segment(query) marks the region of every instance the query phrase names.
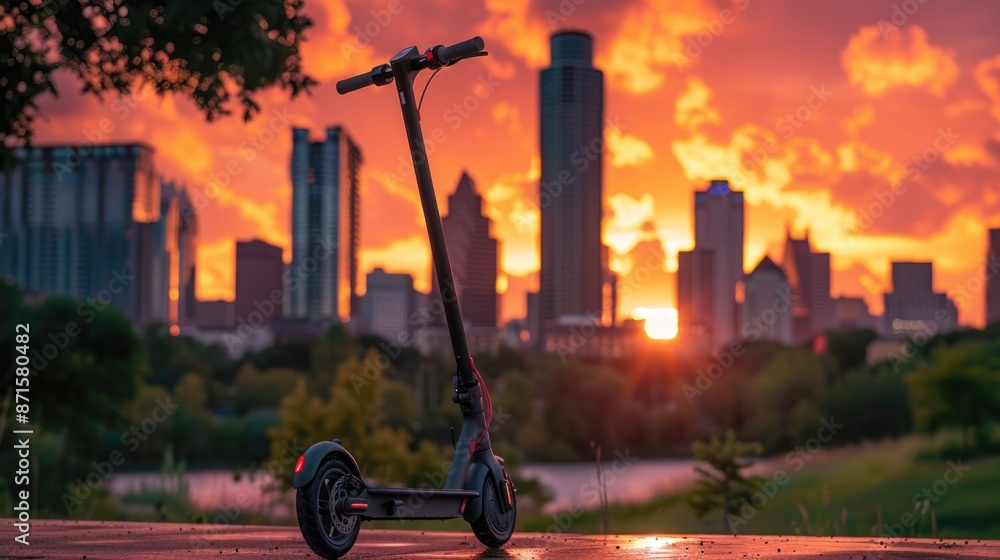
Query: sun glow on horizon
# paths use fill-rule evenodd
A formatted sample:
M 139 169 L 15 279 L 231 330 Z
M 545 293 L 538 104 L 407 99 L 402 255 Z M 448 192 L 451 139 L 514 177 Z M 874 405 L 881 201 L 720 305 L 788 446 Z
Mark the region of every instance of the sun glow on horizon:
M 632 319 L 645 320 L 645 324 L 644 328 L 647 335 L 650 339 L 661 340 L 665 340 L 674 339 L 678 333 L 678 313 L 676 309 L 668 307 L 658 308 L 652 308 L 638 307 L 632 311 L 631 315 Z

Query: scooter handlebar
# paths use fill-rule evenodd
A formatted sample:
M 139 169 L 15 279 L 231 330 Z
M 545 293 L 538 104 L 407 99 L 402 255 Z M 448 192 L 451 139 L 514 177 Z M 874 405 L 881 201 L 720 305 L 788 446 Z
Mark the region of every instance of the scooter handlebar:
M 393 78 L 392 71 L 388 64 L 373 67 L 371 71 L 338 81 L 336 88 L 338 93 L 342 95 L 372 85 L 382 86 L 392 82 Z
M 448 46 L 439 46 L 434 49 L 434 57 L 441 65 L 447 65 L 457 60 L 477 53 L 483 50 L 485 46 L 483 39 L 477 36 L 465 41 Z

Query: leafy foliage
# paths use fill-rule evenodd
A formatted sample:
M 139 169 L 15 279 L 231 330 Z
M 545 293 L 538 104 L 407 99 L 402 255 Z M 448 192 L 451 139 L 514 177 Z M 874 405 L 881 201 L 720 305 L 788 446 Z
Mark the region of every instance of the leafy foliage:
M 39 115 L 38 100 L 45 92 L 57 95 L 56 74 L 64 71 L 83 84 L 83 92 L 99 95 L 106 92 L 122 94 L 147 85 L 158 94 L 177 94 L 191 99 L 210 121 L 231 111 L 226 106 L 235 91 L 245 120 L 261 110 L 255 94 L 274 84 L 291 91 L 293 98 L 316 83 L 302 70 L 299 42 L 312 21 L 302 14 L 303 0 L 222 0 L 213 2 L 198 0 L 111 0 L 99 2 L 84 0 L 18 0 L 0 5 L 0 95 L 4 114 L 0 126 L 0 159 L 9 167 L 13 162 L 11 148 L 31 141 L 33 120 Z
M 699 518 L 704 517 L 716 510 L 722 510 L 724 532 L 730 528 L 726 521 L 730 515 L 738 515 L 741 502 L 751 500 L 752 485 L 757 479 L 745 476 L 741 472 L 753 465 L 753 461 L 745 457 L 763 453 L 763 447 L 758 443 L 749 443 L 738 441 L 734 430 L 728 430 L 724 439 L 714 437 L 707 442 L 697 441 L 692 444 L 691 448 L 695 460 L 707 462 L 712 470 L 699 466 L 694 468 L 700 476 L 695 487 L 689 496 L 689 503 Z
M 968 441 L 975 445 L 988 444 L 988 429 L 1000 419 L 1000 341 L 986 342 L 968 341 L 950 347 L 940 346 L 931 352 L 932 360 L 920 364 L 909 379 L 917 426 L 924 431 L 932 431 L 945 427 L 957 427 L 961 431 L 963 444 Z

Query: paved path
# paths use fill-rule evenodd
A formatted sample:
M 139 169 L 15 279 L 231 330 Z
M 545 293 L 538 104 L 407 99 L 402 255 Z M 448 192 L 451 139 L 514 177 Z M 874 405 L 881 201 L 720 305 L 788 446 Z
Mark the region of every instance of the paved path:
M 368 530 L 363 529 L 357 543 L 345 559 L 463 559 L 488 558 L 537 560 L 558 559 L 577 560 L 600 559 L 627 560 L 681 558 L 716 559 L 800 559 L 847 560 L 962 558 L 1000 558 L 1000 541 L 857 538 L 693 535 L 679 536 L 622 535 L 609 537 L 528 533 L 518 534 L 501 550 L 484 549 L 471 534 L 435 532 Z M 179 559 L 188 558 L 297 559 L 316 558 L 307 547 L 295 527 L 215 526 L 200 525 L 36 520 L 32 524 L 29 547 L 13 543 L 15 532 L 10 519 L 0 520 L 0 558 L 91 559 Z

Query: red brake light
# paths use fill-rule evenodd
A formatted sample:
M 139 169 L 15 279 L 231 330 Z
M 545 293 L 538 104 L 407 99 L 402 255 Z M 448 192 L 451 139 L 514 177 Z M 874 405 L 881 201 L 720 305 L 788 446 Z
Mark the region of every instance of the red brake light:
M 297 461 L 294 468 L 294 473 L 299 473 L 303 470 L 305 462 L 305 457 L 306 456 L 302 455 L 297 459 Z

